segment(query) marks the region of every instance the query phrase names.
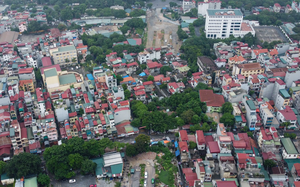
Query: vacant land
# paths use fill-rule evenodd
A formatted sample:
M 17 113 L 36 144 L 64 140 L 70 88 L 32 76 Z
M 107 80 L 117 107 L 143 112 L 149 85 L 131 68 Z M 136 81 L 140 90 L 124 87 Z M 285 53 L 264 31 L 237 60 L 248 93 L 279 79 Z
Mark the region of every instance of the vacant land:
M 254 27 L 255 33 L 256 31 L 256 36 L 258 37 L 259 41 L 267 42 L 269 43 L 273 41 L 277 41 L 288 42 L 287 38 L 284 35 L 278 27 L 272 26 L 257 26 L 259 27 Z
M 147 41 L 146 47 L 149 48 L 149 47 L 153 47 L 157 48 L 162 46 L 166 46 L 169 44 L 174 47 L 174 53 L 178 52 L 182 42 L 178 41 L 178 37 L 176 32 L 177 32 L 179 23 L 171 21 L 166 18 L 164 18 L 162 13 L 160 12 L 161 8 L 157 8 L 156 10 L 147 11 L 147 24 L 148 28 Z

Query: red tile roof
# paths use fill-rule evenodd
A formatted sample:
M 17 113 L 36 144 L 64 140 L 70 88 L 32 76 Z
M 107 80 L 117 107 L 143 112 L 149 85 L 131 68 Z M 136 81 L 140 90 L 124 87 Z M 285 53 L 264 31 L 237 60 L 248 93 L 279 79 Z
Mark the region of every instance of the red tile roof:
M 201 102 L 205 102 L 207 106 L 220 107 L 225 103 L 224 98 L 222 95 L 217 94 L 213 93 L 213 90 L 199 90 L 200 100 Z
M 179 132 L 181 140 L 182 141 L 188 141 L 187 131 L 185 130 L 180 130 Z
M 205 140 L 204 135 L 202 130 L 198 130 L 196 131 L 197 137 L 197 141 L 199 145 L 205 144 Z
M 234 181 L 216 181 L 217 187 L 237 187 L 236 182 Z
M 24 69 L 19 69 L 18 75 L 19 74 L 25 74 L 32 73 L 33 72 L 33 68 L 22 68 Z
M 42 63 L 44 67 L 51 66 L 52 64 L 51 58 L 49 57 L 43 57 L 42 59 Z
M 183 141 L 182 141 L 178 142 L 178 143 L 180 150 L 180 151 L 184 151 L 188 152 L 188 147 L 187 142 Z
M 297 120 L 297 118 L 293 110 L 288 106 L 285 106 L 287 107 L 283 110 L 279 110 L 278 112 L 279 112 L 284 116 L 285 120 Z
M 152 85 L 154 83 L 151 81 L 145 81 L 147 82 L 143 82 L 144 87 L 146 85 Z
M 209 146 L 210 153 L 220 153 L 220 150 L 217 142 L 215 141 L 210 141 L 212 142 L 208 142 L 208 148 Z
M 240 140 L 238 141 L 233 141 L 233 147 L 241 149 L 239 148 L 246 148 L 246 142 L 244 140 Z

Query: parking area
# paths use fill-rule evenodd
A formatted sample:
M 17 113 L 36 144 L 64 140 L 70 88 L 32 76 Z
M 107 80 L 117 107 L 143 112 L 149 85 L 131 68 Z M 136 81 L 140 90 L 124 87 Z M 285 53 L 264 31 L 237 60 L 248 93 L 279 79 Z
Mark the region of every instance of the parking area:
M 95 176 L 91 176 L 89 175 L 85 176 L 81 175 L 77 175 L 73 178 L 76 179 L 76 182 L 71 184 L 70 185 L 69 180 L 63 181 L 51 181 L 51 185 L 52 183 L 54 187 L 90 187 L 88 186 L 92 184 L 96 184 L 98 185 L 96 186 L 100 186 L 100 185 L 99 181 L 97 184 L 96 177 Z M 107 186 L 103 185 L 103 187 L 114 187 L 114 185 L 112 186 Z
M 131 182 L 128 186 L 129 187 L 134 187 L 139 186 L 139 182 L 141 173 L 140 172 L 140 167 L 138 166 L 134 166 L 136 167 L 132 167 L 135 169 L 135 173 L 133 174 L 131 174 L 131 179 L 130 183 Z
M 277 41 L 288 42 L 287 38 L 284 35 L 278 27 L 272 26 L 257 26 L 259 27 L 254 27 L 254 29 L 256 33 L 256 35 L 259 40 L 260 41 L 267 42 L 269 43 L 273 41 Z

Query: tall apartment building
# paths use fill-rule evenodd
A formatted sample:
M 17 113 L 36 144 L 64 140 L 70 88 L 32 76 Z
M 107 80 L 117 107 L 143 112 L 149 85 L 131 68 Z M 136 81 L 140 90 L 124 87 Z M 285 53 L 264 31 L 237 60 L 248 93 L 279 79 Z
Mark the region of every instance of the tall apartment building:
M 64 46 L 56 48 L 50 49 L 49 51 L 53 59 L 55 65 L 56 64 L 66 64 L 77 63 L 77 52 L 75 46 L 71 45 L 66 45 L 68 46 Z M 74 58 L 75 60 L 75 61 L 73 60 Z M 69 60 L 66 60 L 67 59 Z M 72 62 L 73 61 L 75 62 Z
M 106 71 L 105 77 L 106 85 L 107 85 L 109 90 L 111 90 L 115 87 L 117 87 L 117 81 L 114 77 L 114 75 L 112 71 Z
M 243 21 L 243 15 L 240 9 L 207 9 L 206 18 L 205 29 L 207 38 L 223 38 L 221 39 L 228 38 L 231 34 L 235 37 L 242 37 L 249 33 L 249 31 L 253 35 L 255 35 L 255 32 L 252 26 L 252 22 L 248 21 L 247 20 Z
M 198 2 L 198 16 L 204 16 L 205 18 L 208 9 L 221 9 L 221 3 L 223 3 L 219 0 L 204 0 L 204 2 Z
M 246 97 L 248 96 L 244 96 L 243 101 L 246 111 L 246 115 L 247 123 L 248 126 L 251 131 L 255 130 L 256 124 L 257 122 L 256 107 L 253 101 L 248 98 Z

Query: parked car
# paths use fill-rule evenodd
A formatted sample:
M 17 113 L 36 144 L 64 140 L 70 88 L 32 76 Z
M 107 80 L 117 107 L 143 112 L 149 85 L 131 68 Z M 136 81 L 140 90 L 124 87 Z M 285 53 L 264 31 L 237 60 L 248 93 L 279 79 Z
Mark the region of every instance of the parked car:
M 153 185 L 155 181 L 154 178 L 152 178 L 151 182 Z
M 71 179 L 70 178 L 69 183 L 75 183 L 76 181 L 76 179 Z
M 147 172 L 145 172 L 145 179 L 147 179 Z
M 93 184 L 88 187 L 97 187 L 97 185 L 95 184 Z

